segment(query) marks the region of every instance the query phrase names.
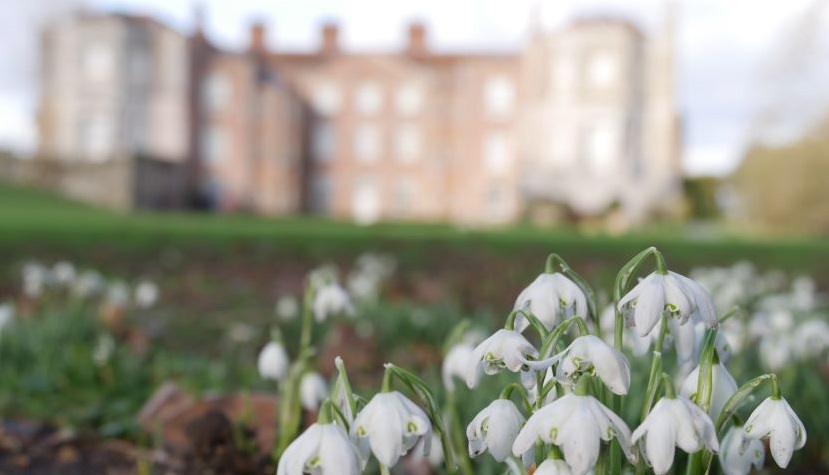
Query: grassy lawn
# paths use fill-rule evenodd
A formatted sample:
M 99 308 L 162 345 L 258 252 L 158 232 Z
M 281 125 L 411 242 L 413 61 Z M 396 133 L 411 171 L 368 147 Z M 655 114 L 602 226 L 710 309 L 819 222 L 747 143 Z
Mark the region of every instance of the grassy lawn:
M 381 249 L 397 253 L 402 261 L 417 265 L 425 256 L 446 251 L 521 256 L 529 254 L 535 256 L 554 250 L 572 260 L 606 260 L 614 266 L 648 245 L 660 246 L 678 269 L 700 264 L 727 263 L 747 258 L 760 265 L 809 272 L 822 281 L 829 281 L 829 240 L 809 237 L 763 238 L 730 234 L 712 235 L 679 228 L 650 230 L 619 236 L 581 234 L 571 229 L 538 229 L 522 226 L 499 229 L 467 230 L 448 225 L 388 223 L 366 226 L 308 217 L 274 219 L 254 216 L 140 212 L 127 214 L 107 211 L 61 199 L 47 193 L 0 184 L 0 244 L 6 252 L 41 251 L 45 249 L 73 253 L 94 246 L 137 252 L 143 249 L 168 245 L 184 246 L 192 250 L 232 249 L 241 246 L 273 247 L 280 251 L 312 257 L 347 255 L 367 249 Z

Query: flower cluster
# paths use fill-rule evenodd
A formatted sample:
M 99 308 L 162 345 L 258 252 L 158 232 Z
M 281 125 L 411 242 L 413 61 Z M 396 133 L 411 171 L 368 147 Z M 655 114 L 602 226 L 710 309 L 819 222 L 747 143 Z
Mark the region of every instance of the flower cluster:
M 721 324 L 713 298 L 699 282 L 667 270 L 662 254 L 652 247 L 632 259 L 619 273 L 613 290 L 614 302 L 598 322 L 596 292 L 557 255 L 550 255 L 545 272 L 520 293 L 504 327 L 473 347 L 463 340 L 448 348 L 443 368 L 445 385 L 454 391 L 454 378 L 465 380 L 469 388 L 478 388 L 482 376 L 507 371 L 520 376 L 468 424 L 466 431 L 470 458 L 488 451 L 496 461 L 507 463 L 515 473 L 534 466 L 536 473 L 563 473 L 584 474 L 597 470 L 619 473 L 623 459 L 642 471 L 647 467 L 659 475 L 669 472 L 674 464 L 676 447 L 689 454 L 687 473 L 706 473 L 718 453 L 720 464 L 727 473 L 744 474 L 764 461 L 761 439 L 770 440 L 772 457 L 780 467 L 786 467 L 794 451 L 805 445 L 805 428 L 782 396 L 775 375 L 761 375 L 740 388 L 728 369 L 729 347 L 719 328 Z M 634 431 L 621 416 L 631 385 L 631 364 L 623 349 L 632 349 L 635 358 L 645 358 L 651 348 L 650 371 L 639 422 Z M 773 395 L 760 404 L 742 426 L 737 411 L 764 382 L 771 385 Z M 666 346 L 675 346 L 677 357 L 676 377 L 666 373 L 663 352 Z M 633 285 L 632 280 L 649 256 L 656 260 L 656 270 Z M 510 398 L 520 393 L 522 404 L 517 406 Z M 532 327 L 538 338 L 524 334 Z

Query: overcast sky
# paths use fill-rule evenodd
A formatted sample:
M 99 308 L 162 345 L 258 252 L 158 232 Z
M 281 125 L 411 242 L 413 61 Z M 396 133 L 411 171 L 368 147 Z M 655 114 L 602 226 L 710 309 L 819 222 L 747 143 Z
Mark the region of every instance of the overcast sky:
M 684 169 L 691 175 L 728 173 L 737 165 L 746 145 L 755 137 L 785 141 L 828 110 L 829 52 L 829 0 L 678 0 L 678 53 L 679 106 L 685 120 Z M 415 17 L 427 23 L 432 47 L 442 50 L 465 49 L 516 49 L 523 43 L 534 4 L 541 6 L 543 24 L 550 29 L 562 25 L 575 14 L 610 13 L 633 19 L 647 32 L 659 26 L 666 0 L 243 0 L 204 0 L 208 36 L 227 48 L 243 48 L 247 42 L 247 25 L 254 19 L 266 20 L 270 26 L 268 42 L 280 48 L 302 50 L 316 47 L 320 22 L 337 19 L 345 48 L 356 50 L 387 50 L 403 45 L 406 24 Z M 194 0 L 0 0 L 0 102 L 0 146 L 31 151 L 36 141 L 34 114 L 36 103 L 37 32 L 43 22 L 81 4 L 98 10 L 148 13 L 187 33 L 193 26 Z

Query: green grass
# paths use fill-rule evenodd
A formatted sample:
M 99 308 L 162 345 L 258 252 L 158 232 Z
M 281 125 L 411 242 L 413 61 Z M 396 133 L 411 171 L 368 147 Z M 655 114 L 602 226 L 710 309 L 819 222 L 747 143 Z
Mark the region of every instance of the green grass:
M 645 230 L 621 236 L 598 234 L 584 235 L 570 228 L 538 229 L 526 226 L 480 230 L 468 230 L 449 225 L 431 224 L 385 223 L 371 226 L 360 226 L 345 222 L 310 217 L 274 218 L 239 215 L 140 212 L 122 213 L 99 209 L 62 199 L 45 192 L 0 184 L 0 246 L 9 252 L 20 251 L 36 252 L 45 249 L 70 253 L 92 247 L 99 247 L 138 251 L 168 245 L 206 251 L 252 245 L 315 258 L 352 254 L 367 249 L 380 249 L 398 253 L 401 260 L 416 265 L 435 253 L 461 253 L 476 252 L 482 256 L 493 254 L 499 257 L 531 255 L 535 259 L 549 251 L 555 251 L 576 262 L 601 260 L 616 266 L 643 248 L 653 244 L 662 248 L 675 268 L 681 269 L 700 264 L 728 263 L 741 259 L 749 259 L 761 265 L 809 272 L 824 282 L 829 281 L 829 240 L 817 237 L 760 237 L 721 232 L 715 235 L 698 233 L 683 227 Z

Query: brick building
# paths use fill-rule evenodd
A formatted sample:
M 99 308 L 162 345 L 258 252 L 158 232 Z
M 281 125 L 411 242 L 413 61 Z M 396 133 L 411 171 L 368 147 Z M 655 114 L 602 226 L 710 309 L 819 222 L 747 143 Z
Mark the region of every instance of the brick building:
M 385 53 L 355 53 L 341 49 L 337 24 L 323 25 L 317 50 L 300 54 L 267 48 L 265 24 L 251 25 L 249 46 L 245 52 L 226 52 L 212 45 L 199 29 L 187 40 L 187 59 L 180 63 L 181 74 L 188 78 L 186 91 L 179 89 L 177 99 L 187 104 L 187 119 L 171 124 L 187 144 L 176 155 L 188 177 L 181 190 L 221 211 L 248 210 L 271 215 L 315 213 L 367 223 L 382 220 L 446 221 L 472 225 L 509 223 L 530 215 L 545 221 L 570 216 L 602 216 L 612 209 L 630 222 L 640 222 L 679 195 L 679 123 L 674 103 L 672 22 L 649 38 L 627 20 L 579 20 L 556 32 L 533 31 L 523 48 L 507 55 L 484 52 L 448 53 L 431 50 L 425 26 L 412 23 L 404 50 Z M 52 149 L 54 95 L 46 91 L 41 110 L 41 134 L 44 151 L 82 157 L 83 151 Z M 134 89 L 124 84 L 118 97 L 132 97 Z M 146 20 L 106 14 L 128 24 Z M 171 129 L 157 126 L 156 134 L 169 134 Z M 155 143 L 155 133 L 146 133 L 148 143 Z M 112 55 L 127 54 L 123 48 Z

